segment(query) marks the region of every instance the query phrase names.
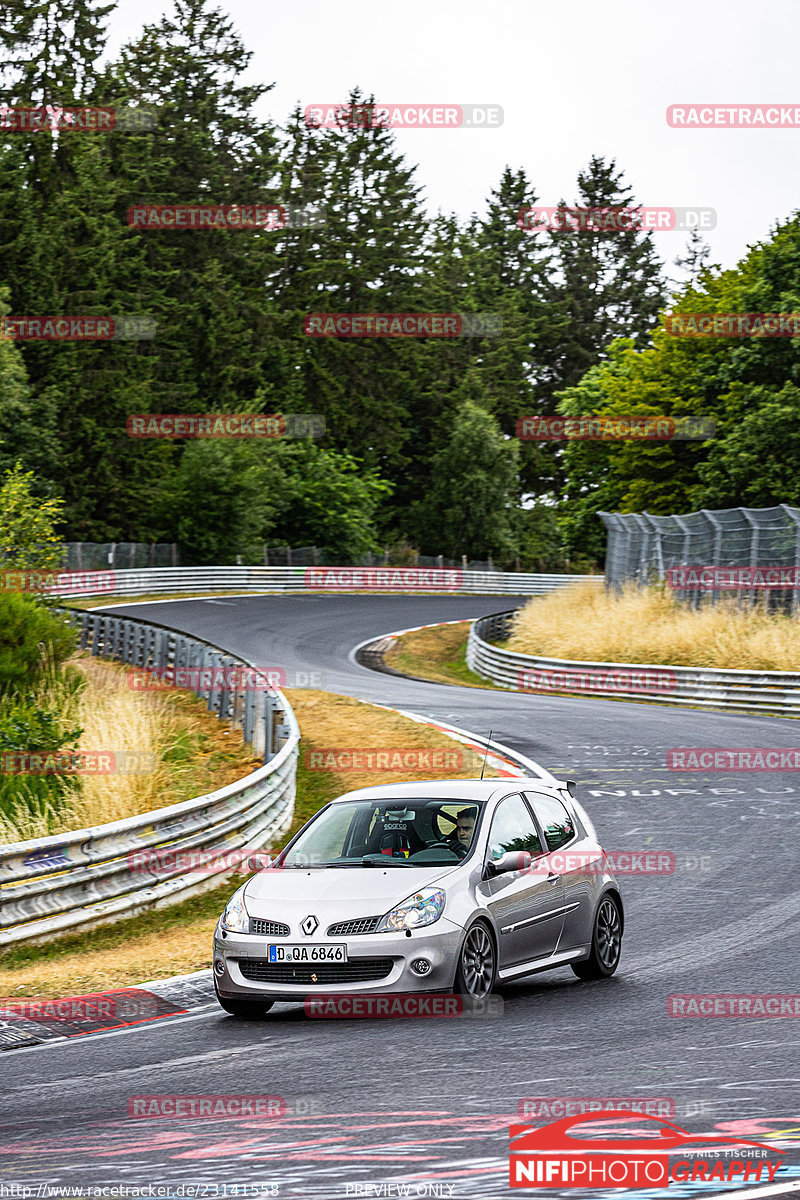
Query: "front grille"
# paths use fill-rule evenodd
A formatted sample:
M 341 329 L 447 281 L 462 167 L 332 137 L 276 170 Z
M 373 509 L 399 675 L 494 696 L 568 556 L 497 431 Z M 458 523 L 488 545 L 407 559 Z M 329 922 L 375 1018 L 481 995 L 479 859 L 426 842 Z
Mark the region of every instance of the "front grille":
M 358 958 L 345 963 L 271 963 L 265 960 L 248 958 L 237 960 L 242 974 L 248 980 L 268 983 L 313 984 L 355 983 L 382 979 L 389 975 L 393 966 L 393 960 L 389 958 Z
M 250 917 L 249 933 L 275 937 L 285 937 L 290 935 L 290 925 L 283 923 Z
M 382 919 L 381 915 L 338 922 L 328 927 L 326 936 L 336 936 L 340 937 L 374 933 Z

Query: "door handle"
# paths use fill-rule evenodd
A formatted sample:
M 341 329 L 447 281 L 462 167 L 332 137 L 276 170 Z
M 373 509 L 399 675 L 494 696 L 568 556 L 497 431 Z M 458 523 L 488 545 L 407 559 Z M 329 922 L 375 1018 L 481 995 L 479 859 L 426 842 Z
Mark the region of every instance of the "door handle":
M 552 873 L 548 875 L 548 882 L 553 885 L 554 885 L 560 882 L 561 876 L 560 874 L 552 874 Z

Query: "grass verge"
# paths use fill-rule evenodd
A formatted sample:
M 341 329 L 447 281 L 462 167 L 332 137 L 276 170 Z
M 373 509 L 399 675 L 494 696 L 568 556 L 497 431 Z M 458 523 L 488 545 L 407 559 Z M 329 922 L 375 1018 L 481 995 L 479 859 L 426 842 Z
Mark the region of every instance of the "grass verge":
M 403 634 L 391 649 L 384 654 L 385 664 L 401 672 L 437 682 L 501 690 L 472 671 L 466 664 L 466 651 L 470 620 L 454 624 L 444 624 Z
M 69 661 L 83 676 L 85 686 L 50 696 L 47 707 L 58 707 L 65 722 L 82 730 L 76 745 L 83 752 L 105 752 L 116 768 L 107 773 L 81 775 L 67 792 L 53 792 L 53 800 L 30 801 L 21 787 L 17 798 L 0 810 L 0 842 L 20 841 L 102 824 L 177 803 L 217 789 L 253 771 L 261 764 L 238 731 L 233 731 L 208 710 L 205 702 L 186 690 L 142 691 L 128 687 L 130 668 L 80 652 Z
M 218 888 L 192 899 L 84 933 L 68 935 L 42 945 L 13 947 L 0 954 L 0 995 L 7 997 L 56 997 L 106 990 L 202 969 L 211 966 L 211 938 L 220 910 L 244 877 L 236 874 Z M 314 751 L 375 749 L 460 750 L 459 744 L 431 728 L 394 713 L 347 697 L 303 689 L 291 689 L 286 692 L 299 721 L 302 737 L 297 774 L 297 797 L 293 822 L 284 842 L 323 805 L 342 792 L 360 787 L 435 775 L 430 769 L 422 771 L 317 769 L 311 756 Z M 471 753 L 466 750 L 462 770 L 446 770 L 442 778 L 468 778 L 480 773 Z M 487 767 L 486 778 L 497 774 Z
M 583 583 L 533 599 L 517 614 L 513 635 L 504 645 L 509 650 L 532 655 L 579 660 L 755 670 L 800 671 L 800 619 L 770 611 L 761 605 L 738 608 L 735 599 L 694 609 L 676 600 L 666 589 L 630 586 L 617 593 Z

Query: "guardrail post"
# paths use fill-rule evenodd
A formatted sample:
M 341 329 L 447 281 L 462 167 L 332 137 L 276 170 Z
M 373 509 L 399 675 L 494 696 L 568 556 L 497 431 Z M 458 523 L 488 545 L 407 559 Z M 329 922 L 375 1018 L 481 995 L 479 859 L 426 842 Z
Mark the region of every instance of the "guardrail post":
M 243 739 L 247 744 L 253 745 L 256 710 L 256 692 L 251 688 L 243 693 L 242 729 Z
M 258 697 L 259 703 L 256 710 L 252 743 L 254 755 L 260 758 L 265 763 L 273 757 L 272 748 L 272 711 L 273 697 L 267 693 L 260 693 Z

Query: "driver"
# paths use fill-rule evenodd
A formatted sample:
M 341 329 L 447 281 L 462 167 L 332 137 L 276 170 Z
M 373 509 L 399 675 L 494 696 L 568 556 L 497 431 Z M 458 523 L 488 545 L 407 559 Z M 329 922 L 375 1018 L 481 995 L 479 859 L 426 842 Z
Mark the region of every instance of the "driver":
M 456 816 L 456 825 L 454 831 L 447 840 L 452 850 L 461 858 L 465 857 L 471 845 L 474 833 L 476 821 L 474 809 L 462 809 Z

